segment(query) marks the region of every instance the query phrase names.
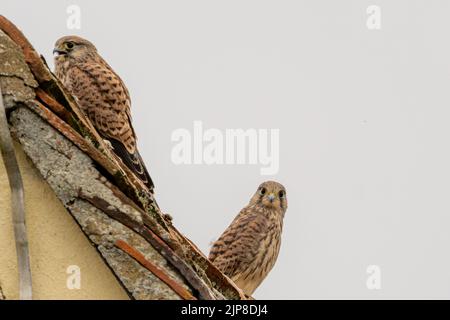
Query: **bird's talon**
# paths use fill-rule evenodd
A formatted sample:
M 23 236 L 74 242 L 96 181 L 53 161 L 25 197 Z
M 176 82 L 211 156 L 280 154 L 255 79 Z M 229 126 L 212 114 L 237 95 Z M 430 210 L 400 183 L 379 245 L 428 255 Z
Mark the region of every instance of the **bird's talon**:
M 114 150 L 114 148 L 109 140 L 105 139 L 103 140 L 104 142 L 110 150 Z

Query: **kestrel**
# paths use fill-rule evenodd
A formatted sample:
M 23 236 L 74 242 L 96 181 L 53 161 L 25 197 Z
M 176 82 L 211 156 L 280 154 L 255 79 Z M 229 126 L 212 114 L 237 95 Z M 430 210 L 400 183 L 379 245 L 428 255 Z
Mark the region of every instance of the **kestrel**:
M 129 92 L 121 79 L 99 54 L 95 46 L 89 41 L 77 36 L 66 36 L 57 40 L 53 52 L 55 56 L 55 74 L 63 84 L 76 99 L 83 111 L 103 138 L 108 141 L 116 154 L 121 158 L 125 165 L 133 171 L 142 180 L 149 190 L 153 190 L 153 183 L 146 169 L 143 161 L 137 149 L 135 132 L 132 126 L 132 121 L 130 109 L 131 104 Z
M 283 220 L 287 207 L 286 190 L 282 184 L 272 181 L 267 181 L 260 185 L 247 206 L 243 208 L 230 225 L 221 236 L 213 245 L 209 255 L 211 262 L 221 271 L 235 282 L 237 286 L 241 288 L 246 295 L 251 296 L 255 290 L 265 278 L 273 267 L 275 263 L 280 249 Z

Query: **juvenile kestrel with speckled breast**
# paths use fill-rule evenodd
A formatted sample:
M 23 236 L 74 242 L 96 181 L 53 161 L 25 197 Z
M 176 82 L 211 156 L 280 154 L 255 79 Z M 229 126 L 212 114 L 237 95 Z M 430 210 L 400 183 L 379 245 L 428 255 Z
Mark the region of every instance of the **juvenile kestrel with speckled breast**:
M 283 220 L 287 207 L 286 190 L 282 184 L 272 181 L 268 181 L 261 184 L 247 206 L 243 208 L 227 229 L 214 244 L 208 257 L 216 267 L 235 282 L 238 287 L 242 289 L 244 293 L 250 296 L 266 277 L 275 264 L 280 249 Z
M 146 169 L 143 161 L 137 149 L 135 132 L 132 126 L 130 108 L 131 104 L 129 92 L 121 79 L 99 54 L 95 46 L 89 41 L 77 36 L 65 36 L 56 41 L 54 50 L 55 58 L 55 74 L 63 84 L 76 99 L 83 111 L 103 138 L 109 141 L 114 151 L 131 170 L 142 180 L 149 190 L 153 190 L 153 183 Z

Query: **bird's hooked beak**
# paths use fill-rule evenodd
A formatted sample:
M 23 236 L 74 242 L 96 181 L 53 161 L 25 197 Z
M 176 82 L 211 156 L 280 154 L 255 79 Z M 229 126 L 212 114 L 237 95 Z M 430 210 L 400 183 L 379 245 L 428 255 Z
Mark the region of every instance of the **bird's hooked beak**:
M 272 193 L 268 195 L 268 198 L 271 203 L 273 203 L 274 199 L 275 199 L 275 195 Z
M 54 55 L 58 56 L 67 54 L 67 52 L 63 50 L 57 49 L 59 48 L 54 48 L 53 52 L 53 56 Z

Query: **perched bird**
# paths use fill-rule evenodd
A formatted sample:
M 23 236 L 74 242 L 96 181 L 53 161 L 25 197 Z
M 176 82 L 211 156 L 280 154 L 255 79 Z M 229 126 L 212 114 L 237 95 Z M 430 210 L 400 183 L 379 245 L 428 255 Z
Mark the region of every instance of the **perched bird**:
M 129 168 L 142 180 L 149 190 L 153 190 L 153 183 L 146 169 L 143 161 L 137 149 L 135 132 L 132 126 L 132 121 L 130 109 L 131 104 L 129 92 L 121 79 L 99 54 L 95 46 L 89 41 L 77 36 L 66 36 L 57 40 L 53 52 L 55 56 L 55 74 L 63 84 L 76 99 L 83 111 L 103 138 L 108 141 L 114 152 L 121 158 L 125 165 Z
M 209 255 L 211 262 L 221 271 L 235 282 L 238 287 L 242 289 L 244 293 L 250 296 L 266 277 L 275 264 L 280 249 L 283 220 L 287 207 L 286 190 L 282 184 L 272 181 L 267 181 L 260 185 L 247 206 L 243 208 L 230 225 L 221 236 L 213 245 Z

